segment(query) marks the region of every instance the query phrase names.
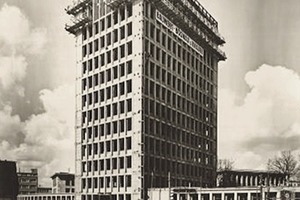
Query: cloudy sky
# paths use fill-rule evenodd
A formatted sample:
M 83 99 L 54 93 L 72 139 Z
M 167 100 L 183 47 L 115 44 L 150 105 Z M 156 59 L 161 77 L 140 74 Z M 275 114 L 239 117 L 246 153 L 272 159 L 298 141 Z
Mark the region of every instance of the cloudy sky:
M 220 31 L 225 37 L 227 42 L 222 48 L 226 51 L 228 58 L 225 62 L 220 63 L 219 74 L 219 158 L 228 158 L 234 160 L 236 168 L 252 169 L 263 169 L 267 159 L 282 150 L 292 149 L 296 154 L 300 148 L 300 70 L 299 66 L 300 60 L 300 0 L 201 0 L 201 2 L 218 21 Z M 0 159 L 17 160 L 19 168 L 26 169 L 33 167 L 39 167 L 41 184 L 47 184 L 50 176 L 56 171 L 74 171 L 74 150 L 73 146 L 74 132 L 74 85 L 75 61 L 74 38 L 64 31 L 64 25 L 69 19 L 63 10 L 72 0 L 0 0 Z

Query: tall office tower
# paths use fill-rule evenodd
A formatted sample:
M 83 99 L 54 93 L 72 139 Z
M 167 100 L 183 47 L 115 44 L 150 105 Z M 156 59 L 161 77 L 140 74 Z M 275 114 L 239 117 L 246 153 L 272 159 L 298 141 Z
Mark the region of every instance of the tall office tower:
M 65 10 L 72 16 L 72 24 L 66 26 L 66 30 L 75 35 L 77 53 L 76 104 L 76 164 L 75 187 L 76 199 L 89 200 L 109 199 L 118 200 L 130 200 L 147 199 L 147 188 L 153 187 L 184 186 L 213 186 L 215 181 L 217 157 L 217 70 L 218 61 L 226 59 L 225 54 L 217 48 L 226 41 L 218 34 L 218 25 L 214 18 L 195 0 L 78 0 Z

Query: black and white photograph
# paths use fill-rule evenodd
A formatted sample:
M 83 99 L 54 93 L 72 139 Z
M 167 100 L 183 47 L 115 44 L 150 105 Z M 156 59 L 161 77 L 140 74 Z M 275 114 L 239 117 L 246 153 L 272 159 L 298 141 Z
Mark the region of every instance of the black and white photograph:
M 0 200 L 300 200 L 300 0 L 75 0 L 0 0 Z

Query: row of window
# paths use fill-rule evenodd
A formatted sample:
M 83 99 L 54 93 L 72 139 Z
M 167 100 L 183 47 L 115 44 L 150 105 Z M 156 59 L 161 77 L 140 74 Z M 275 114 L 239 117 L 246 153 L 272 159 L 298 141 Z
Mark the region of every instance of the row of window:
M 132 60 L 130 60 L 125 63 L 122 63 L 118 65 L 108 69 L 105 71 L 100 72 L 99 75 L 98 79 L 102 79 L 100 81 L 100 83 L 104 83 L 105 81 L 103 80 L 111 81 L 111 79 L 116 79 L 132 73 Z M 97 56 L 92 59 L 90 59 L 87 61 L 83 62 L 82 67 L 82 71 L 84 75 L 88 72 L 90 72 L 99 68 L 99 56 Z
M 163 156 L 170 158 L 182 160 L 190 162 L 208 165 L 210 165 L 208 158 L 208 153 L 206 152 L 216 152 L 216 148 L 214 149 L 210 149 L 213 143 L 214 142 L 208 141 L 210 140 L 205 140 L 204 139 L 201 145 L 199 143 L 199 148 L 195 148 L 191 149 L 191 147 L 182 146 L 177 144 L 161 141 L 160 139 L 156 139 L 149 137 L 146 138 L 146 143 L 148 144 L 146 147 L 146 152 L 152 155 Z M 204 148 L 201 148 L 203 143 Z
M 104 124 L 100 124 L 99 126 L 94 126 L 93 130 L 94 138 L 97 138 L 99 134 L 102 138 L 102 136 L 107 136 L 113 134 L 122 133 L 126 131 L 131 131 L 132 129 L 132 119 L 130 118 L 125 119 L 121 119 L 117 121 L 108 122 Z M 87 138 L 86 135 L 86 129 L 82 129 L 82 140 L 84 140 Z M 90 126 L 88 129 L 88 138 L 91 139 L 92 135 L 89 133 L 92 133 L 92 129 Z
M 149 135 L 156 136 L 154 137 L 167 138 L 169 142 L 170 141 L 196 148 L 200 149 L 204 149 L 205 140 L 211 140 L 211 139 L 215 140 L 216 138 L 217 132 L 215 126 L 214 128 L 203 123 L 197 123 L 197 127 L 196 131 L 191 132 L 181 128 L 175 123 L 171 123 L 174 125 L 172 126 L 164 122 L 160 121 L 155 118 L 146 117 L 145 120 L 145 132 Z
M 216 96 L 216 87 L 205 78 L 204 78 L 198 74 L 195 73 L 188 68 L 184 67 L 183 71 L 187 71 L 187 73 L 183 72 L 182 73 L 182 74 L 171 72 L 173 71 L 171 69 L 167 70 L 163 68 L 159 65 L 155 65 L 154 63 L 150 61 L 148 65 L 144 68 L 144 74 L 148 77 L 157 81 L 163 84 L 171 87 L 175 90 L 176 90 L 185 94 L 188 88 L 192 88 L 189 90 L 199 90 L 206 91 L 208 94 Z M 178 62 L 174 58 L 173 63 L 178 63 L 178 65 L 182 65 Z M 214 72 L 215 78 L 213 79 L 217 79 L 216 74 Z M 174 68 L 176 72 L 176 69 L 178 73 L 178 68 Z
M 194 108 L 199 110 L 193 111 L 197 114 L 191 113 L 183 113 L 178 110 L 179 109 L 173 108 L 173 109 L 163 104 L 153 100 L 145 98 L 144 109 L 146 115 L 151 116 L 165 122 L 166 123 L 172 123 L 177 125 L 177 127 L 195 132 L 203 132 L 206 130 L 210 131 L 208 129 L 203 129 L 203 124 L 209 125 L 215 127 L 217 126 L 217 115 L 210 112 L 200 107 L 197 106 Z
M 110 197 L 108 198 L 112 198 L 109 200 L 131 200 L 131 194 L 111 194 L 109 195 Z M 98 195 L 82 195 L 81 198 L 82 196 L 81 200 L 100 200 L 101 197 L 97 194 Z
M 112 50 L 107 51 L 106 53 L 102 53 L 100 56 L 95 58 L 96 59 L 94 63 L 96 69 L 97 67 L 98 69 L 99 65 L 99 63 L 101 67 L 107 64 L 109 64 L 120 59 L 130 55 L 132 54 L 132 41 L 131 41 L 124 44 L 123 44 L 118 47 L 116 47 Z M 84 45 L 82 48 L 82 56 L 85 57 L 86 55 L 93 53 L 93 46 L 89 46 L 89 49 L 87 45 Z
M 204 168 L 202 166 L 198 164 L 194 164 L 182 162 L 174 161 L 167 159 L 158 157 L 148 156 L 145 160 L 147 166 L 157 175 L 165 175 L 169 172 L 174 176 L 180 177 L 184 176 L 195 177 L 201 177 L 201 176 L 205 170 L 210 168 L 212 167 Z M 214 158 L 211 156 L 209 156 L 204 159 L 208 160 L 212 160 Z M 206 161 L 209 162 L 214 162 L 212 161 Z
M 121 26 L 119 29 L 117 28 L 103 36 L 100 37 L 100 38 L 90 42 L 87 44 L 83 46 L 83 57 L 87 55 L 87 54 L 91 54 L 96 52 L 104 48 L 106 48 L 115 43 L 124 39 L 125 39 L 126 35 L 128 37 L 132 35 L 132 22 L 131 22 L 126 25 Z
M 146 78 L 144 82 L 145 87 L 144 88 L 144 94 L 155 99 L 168 104 L 169 105 L 180 110 L 184 111 L 188 113 L 192 112 L 194 106 L 199 105 L 205 105 L 206 108 L 211 110 L 216 111 L 217 107 L 217 101 L 210 96 L 191 87 L 175 77 L 174 78 L 174 85 L 176 85 L 177 90 L 169 87 L 165 87 L 161 84 Z M 181 95 L 177 94 L 181 92 Z
M 113 187 L 114 188 L 118 188 L 131 187 L 132 184 L 131 175 L 123 175 L 119 176 L 109 176 L 96 178 L 82 178 L 82 189 L 88 189 L 95 188 L 93 189 L 100 188 L 109 188 Z
M 112 158 L 96 160 L 92 161 L 82 162 L 82 171 L 83 173 L 88 172 L 97 172 L 107 170 L 113 170 L 128 169 L 132 168 L 132 158 L 131 156 L 128 156 L 124 157 Z
M 105 119 L 105 118 L 114 116 L 122 114 L 131 112 L 132 110 L 132 101 L 131 99 L 127 99 L 127 100 L 120 101 L 112 104 L 106 104 L 106 106 L 102 106 L 98 108 L 94 108 L 93 110 L 88 110 L 87 112 L 83 112 L 82 124 L 83 123 L 87 122 L 91 122 L 94 120 Z M 86 106 L 86 103 L 84 99 L 83 100 L 84 103 L 83 106 Z M 96 100 L 95 103 L 98 103 Z
M 91 93 L 82 96 L 82 106 L 91 105 L 97 103 L 106 101 L 116 97 L 121 97 L 121 96 L 130 94 L 132 91 L 132 79 L 115 84 L 111 86 L 109 86 L 98 91 Z M 87 87 L 86 84 L 86 79 L 83 79 L 82 82 L 82 86 L 85 91 Z
M 90 76 L 86 78 L 82 79 L 83 90 L 90 88 L 88 89 L 101 85 L 99 84 L 109 83 L 109 82 L 122 77 L 126 75 L 124 74 L 128 75 L 132 73 L 132 61 L 127 61 L 125 67 L 125 63 L 121 63 L 121 64 L 100 72 Z M 82 68 L 86 69 L 85 67 Z
M 110 152 L 115 152 L 127 150 L 131 150 L 132 148 L 132 141 L 131 137 L 126 137 L 128 138 L 121 138 L 112 140 L 102 141 L 98 143 L 88 144 L 83 144 L 82 147 L 82 157 L 85 157 L 86 155 L 90 156 L 94 155 L 98 155 Z

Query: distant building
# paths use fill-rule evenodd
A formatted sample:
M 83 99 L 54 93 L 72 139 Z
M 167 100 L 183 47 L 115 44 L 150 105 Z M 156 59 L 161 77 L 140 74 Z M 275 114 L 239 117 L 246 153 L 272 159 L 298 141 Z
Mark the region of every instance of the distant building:
M 286 185 L 286 183 L 287 178 L 285 174 L 265 171 L 247 170 L 225 170 L 227 171 L 223 171 L 217 172 L 217 186 L 220 187 L 234 187 L 255 186 L 263 185 L 267 186 L 277 186 Z
M 51 177 L 53 181 L 53 185 L 52 190 L 53 193 L 74 193 L 75 188 L 74 183 L 74 178 L 75 178 L 74 174 L 63 172 L 58 172 L 60 173 L 56 173 L 52 176 Z
M 19 194 L 32 194 L 37 193 L 38 189 L 38 170 L 36 169 L 31 169 L 31 171 L 29 172 L 19 172 L 17 173 L 18 177 L 19 189 Z
M 17 199 L 18 191 L 18 180 L 16 170 L 16 163 L 11 161 L 1 161 L 0 159 L 0 199 L 3 200 L 15 200 Z

